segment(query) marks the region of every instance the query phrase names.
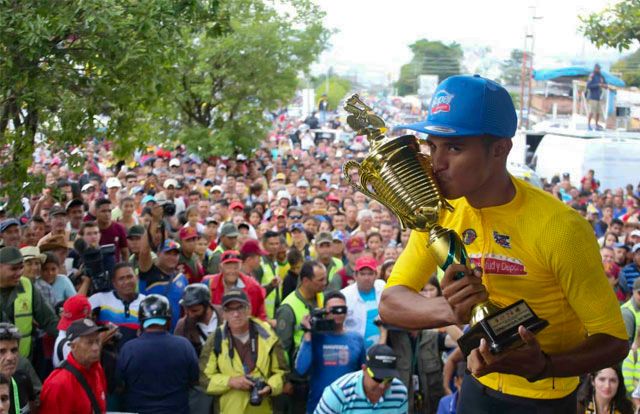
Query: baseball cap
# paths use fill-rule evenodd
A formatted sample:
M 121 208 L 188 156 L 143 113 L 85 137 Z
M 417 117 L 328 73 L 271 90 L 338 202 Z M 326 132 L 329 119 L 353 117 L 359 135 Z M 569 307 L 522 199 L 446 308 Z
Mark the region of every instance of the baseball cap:
M 176 179 L 172 178 L 171 178 L 164 180 L 163 187 L 166 189 L 173 185 L 174 189 L 178 187 L 178 183 Z
M 123 186 L 122 185 L 118 178 L 114 177 L 109 177 L 111 178 L 107 179 L 106 186 L 108 188 L 120 188 Z
M 65 209 L 60 206 L 56 205 L 50 208 L 49 215 L 51 217 L 59 215 L 63 215 L 66 216 L 67 214 Z
M 162 245 L 161 244 L 160 252 L 164 253 L 167 252 L 175 250 L 180 250 L 180 244 L 175 241 L 171 239 L 166 239 Z
M 222 298 L 222 305 L 223 307 L 232 302 L 239 302 L 244 304 L 249 305 L 249 302 L 246 293 L 242 290 L 238 288 L 232 288 L 227 290 L 226 290 Z
M 293 225 L 292 223 L 290 230 L 291 232 L 295 231 L 299 231 L 303 232 L 305 231 L 304 226 L 302 223 L 294 223 Z
M 175 158 L 174 158 L 170 160 L 169 165 L 171 167 L 179 167 L 181 164 L 179 159 Z
M 233 237 L 237 237 L 239 234 L 237 227 L 234 223 L 230 222 L 226 222 L 221 226 L 220 231 L 220 236 Z
M 640 230 L 638 229 L 636 229 L 632 231 L 629 235 L 631 237 L 640 237 Z
M 131 191 L 131 195 L 134 195 L 140 193 L 144 193 L 144 187 L 140 186 L 134 186 Z
M 78 199 L 72 199 L 66 204 L 65 208 L 67 211 L 72 208 L 78 206 L 83 206 L 84 204 L 82 200 Z
M 0 233 L 1 233 L 5 231 L 10 227 L 14 225 L 18 226 L 21 224 L 20 223 L 17 219 L 13 218 L 9 218 L 0 222 Z
M 337 230 L 332 233 L 333 242 L 334 241 L 339 241 L 343 243 L 345 238 L 343 232 Z
M 636 278 L 634 281 L 632 288 L 634 291 L 639 290 L 640 290 L 640 278 Z
M 301 179 L 296 183 L 296 187 L 310 188 L 309 182 L 303 179 Z
M 211 193 L 216 192 L 216 191 L 222 193 L 223 193 L 223 190 L 221 186 L 219 185 L 214 185 L 211 189 Z
M 640 250 L 640 243 L 636 243 L 632 248 L 632 253 L 635 253 Z
M 619 242 L 614 244 L 614 248 L 621 248 L 626 250 L 627 251 L 631 250 L 630 249 L 630 247 L 626 244 L 623 242 Z
M 340 203 L 340 199 L 335 195 L 334 194 L 330 194 L 326 197 L 326 201 L 329 202 L 331 202 Z
M 238 262 L 238 263 L 242 262 L 242 260 L 240 254 L 241 253 L 236 250 L 227 250 L 222 253 L 220 263 L 222 264 L 230 262 Z
M 431 100 L 426 120 L 418 123 L 399 126 L 395 129 L 407 129 L 438 136 L 455 137 L 487 135 L 504 138 L 514 137 L 517 126 L 517 118 L 512 99 L 504 87 L 495 82 L 477 75 L 459 75 L 449 77 L 439 84 Z
M 95 188 L 93 184 L 89 183 L 88 183 L 84 185 L 83 186 L 81 190 L 81 192 L 86 192 L 88 189 Z
M 148 203 L 148 202 L 152 202 L 156 203 L 156 200 L 154 196 L 152 195 L 147 195 L 142 199 L 141 204 L 144 205 Z
M 277 192 L 276 200 L 284 199 L 283 198 L 288 200 L 291 201 L 291 196 L 287 190 L 281 190 Z
M 219 224 L 219 221 L 214 217 L 207 217 L 205 220 L 205 224 L 207 224 L 207 225 L 212 223 Z
M 13 265 L 19 264 L 23 262 L 23 257 L 19 249 L 9 246 L 8 247 L 4 247 L 0 249 L 0 264 L 4 264 Z
M 184 227 L 180 228 L 179 233 L 179 239 L 182 240 L 189 240 L 198 237 L 198 233 L 196 229 L 192 227 L 188 226 L 189 227 Z
M 212 180 L 208 178 L 207 178 L 203 180 L 202 183 L 203 186 L 212 186 L 213 184 L 213 180 Z
M 347 252 L 352 254 L 359 253 L 365 250 L 365 242 L 361 237 L 355 236 L 348 239 L 345 244 L 345 249 L 346 247 Z
M 276 174 L 274 180 L 280 180 L 285 181 L 286 179 L 286 175 L 283 173 L 281 172 Z
M 256 255 L 265 256 L 269 253 L 262 249 L 258 240 L 252 239 L 247 239 L 240 248 L 240 254 L 244 257 L 251 255 Z
M 69 341 L 72 341 L 80 337 L 107 330 L 107 326 L 100 326 L 96 324 L 93 320 L 88 318 L 84 318 L 75 321 L 70 324 L 66 331 L 66 336 Z
M 63 304 L 62 314 L 57 326 L 58 330 L 66 330 L 74 321 L 86 318 L 88 318 L 91 312 L 91 306 L 86 296 L 78 294 L 70 297 Z
M 39 248 L 34 246 L 26 246 L 22 248 L 21 247 L 20 252 L 24 260 L 38 259 L 42 263 L 44 263 L 46 259 L 46 255 L 45 255 L 41 253 Z
M 242 202 L 238 201 L 232 201 L 229 206 L 229 210 L 239 209 L 244 210 L 244 205 Z
M 375 271 L 377 268 L 377 262 L 374 257 L 368 256 L 364 256 L 357 259 L 355 265 L 355 270 L 358 271 L 363 270 L 361 269 L 367 268 L 371 269 Z
M 395 378 L 399 377 L 399 371 L 396 369 L 397 357 L 394 351 L 389 346 L 382 344 L 377 344 L 368 349 L 366 360 L 366 365 L 373 373 L 376 378 Z
M 239 161 L 246 161 L 247 159 L 246 155 L 242 154 L 238 154 L 236 157 L 236 160 Z
M 127 238 L 138 237 L 142 237 L 144 234 L 145 230 L 143 226 L 141 225 L 134 225 L 128 229 L 127 236 Z
M 333 240 L 331 233 L 327 232 L 322 232 L 318 233 L 315 239 L 315 244 L 319 245 L 323 243 L 331 243 Z

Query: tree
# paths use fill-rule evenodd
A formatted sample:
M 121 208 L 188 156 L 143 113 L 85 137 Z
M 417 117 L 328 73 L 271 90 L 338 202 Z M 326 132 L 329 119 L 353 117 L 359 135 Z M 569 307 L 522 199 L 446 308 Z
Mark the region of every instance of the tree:
M 399 79 L 396 83 L 399 95 L 415 94 L 417 92 L 419 75 L 438 75 L 440 82 L 449 76 L 461 74 L 461 63 L 463 56 L 463 51 L 459 43 L 453 42 L 447 45 L 439 41 L 429 41 L 425 38 L 417 41 L 409 46 L 413 53 L 413 57 L 410 63 L 403 65 L 400 70 L 400 75 Z
M 633 86 L 640 87 L 640 50 L 638 50 L 633 53 L 615 62 L 611 67 L 612 72 L 620 73 L 622 78 L 627 86 Z
M 180 35 L 184 35 L 184 27 L 201 27 L 214 20 L 217 2 L 202 0 L 158 0 L 136 1 L 96 0 L 51 2 L 43 0 L 0 1 L 0 143 L 2 168 L 0 172 L 1 192 L 9 196 L 10 208 L 18 211 L 20 198 L 24 192 L 35 192 L 42 179 L 27 175 L 37 141 L 53 150 L 80 145 L 88 137 L 96 134 L 98 129 L 115 142 L 115 151 L 121 154 L 131 151 L 138 143 L 144 143 L 154 131 L 148 128 L 149 109 L 154 107 L 159 97 L 168 92 L 173 63 L 178 56 Z
M 305 72 L 326 46 L 330 32 L 322 26 L 323 12 L 310 0 L 293 0 L 281 1 L 277 10 L 269 3 L 262 0 L 221 0 L 218 10 L 219 18 L 228 19 L 228 30 L 221 34 L 212 36 L 205 32 L 186 44 L 185 52 L 178 64 L 180 80 L 176 93 L 163 99 L 164 106 L 176 109 L 165 112 L 177 114 L 162 126 L 166 134 L 186 144 L 188 149 L 204 156 L 252 151 L 266 136 L 270 123 L 266 113 L 282 106 L 293 97 L 298 84 L 298 75 Z
M 523 51 L 519 49 L 513 49 L 510 54 L 510 58 L 504 61 L 500 64 L 501 74 L 500 81 L 507 85 L 519 85 L 521 81 L 521 77 L 523 56 Z M 528 65 L 526 70 L 528 73 Z
M 580 17 L 581 23 L 580 29 L 590 41 L 598 47 L 607 46 L 616 48 L 621 51 L 627 49 L 635 42 L 640 40 L 640 32 L 637 27 L 640 27 L 640 2 L 637 0 L 623 0 L 599 12 Z

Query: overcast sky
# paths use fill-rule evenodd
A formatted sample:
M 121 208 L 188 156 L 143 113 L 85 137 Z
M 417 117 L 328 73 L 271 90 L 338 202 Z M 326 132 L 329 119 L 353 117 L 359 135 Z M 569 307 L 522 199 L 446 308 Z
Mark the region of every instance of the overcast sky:
M 331 39 L 332 47 L 322 55 L 314 71 L 321 72 L 331 65 L 340 73 L 357 70 L 382 75 L 391 73 L 395 78 L 400 66 L 411 59 L 411 53 L 407 46 L 416 40 L 423 38 L 447 42 L 456 41 L 465 47 L 486 46 L 492 48 L 491 56 L 497 59 L 505 59 L 509 54 L 510 50 L 523 47 L 525 30 L 531 19 L 531 6 L 536 6 L 536 14 L 542 18 L 534 22 L 535 46 L 538 66 L 557 66 L 567 61 L 576 59 L 608 61 L 615 60 L 618 54 L 615 50 L 598 50 L 578 33 L 579 21 L 577 16 L 601 10 L 613 2 L 604 0 L 487 0 L 481 1 L 459 0 L 316 0 L 327 13 L 325 21 L 327 26 L 339 30 Z

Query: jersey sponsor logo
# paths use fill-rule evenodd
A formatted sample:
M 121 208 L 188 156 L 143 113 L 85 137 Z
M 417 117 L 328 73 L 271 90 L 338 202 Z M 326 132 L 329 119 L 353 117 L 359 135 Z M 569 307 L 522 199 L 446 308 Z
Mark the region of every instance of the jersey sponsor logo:
M 493 237 L 495 242 L 500 246 L 506 248 L 511 248 L 510 240 L 510 236 L 498 233 L 497 231 L 493 231 Z
M 484 259 L 484 266 L 482 267 L 482 260 L 481 255 L 470 255 L 470 261 L 483 269 L 483 273 L 488 274 L 519 276 L 524 276 L 528 274 L 523 263 L 518 259 L 506 256 L 490 254 L 486 255 Z
M 445 90 L 442 90 L 433 96 L 431 104 L 431 114 L 436 114 L 440 112 L 450 112 L 451 105 L 454 95 L 449 93 Z
M 465 245 L 469 245 L 473 243 L 476 239 L 477 238 L 477 234 L 475 230 L 473 229 L 466 229 L 462 234 L 462 238 L 463 242 Z

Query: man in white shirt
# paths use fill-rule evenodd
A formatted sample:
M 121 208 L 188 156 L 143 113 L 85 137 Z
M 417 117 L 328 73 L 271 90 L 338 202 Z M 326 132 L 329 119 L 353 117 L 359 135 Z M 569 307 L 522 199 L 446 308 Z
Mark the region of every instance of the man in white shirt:
M 366 349 L 377 343 L 380 335 L 380 331 L 374 322 L 378 316 L 378 306 L 385 282 L 377 278 L 377 262 L 372 256 L 363 256 L 358 259 L 355 264 L 355 272 L 354 279 L 356 283 L 348 286 L 341 290 L 346 299 L 348 311 L 344 326 L 346 331 L 352 331 L 357 333 L 364 338 Z

